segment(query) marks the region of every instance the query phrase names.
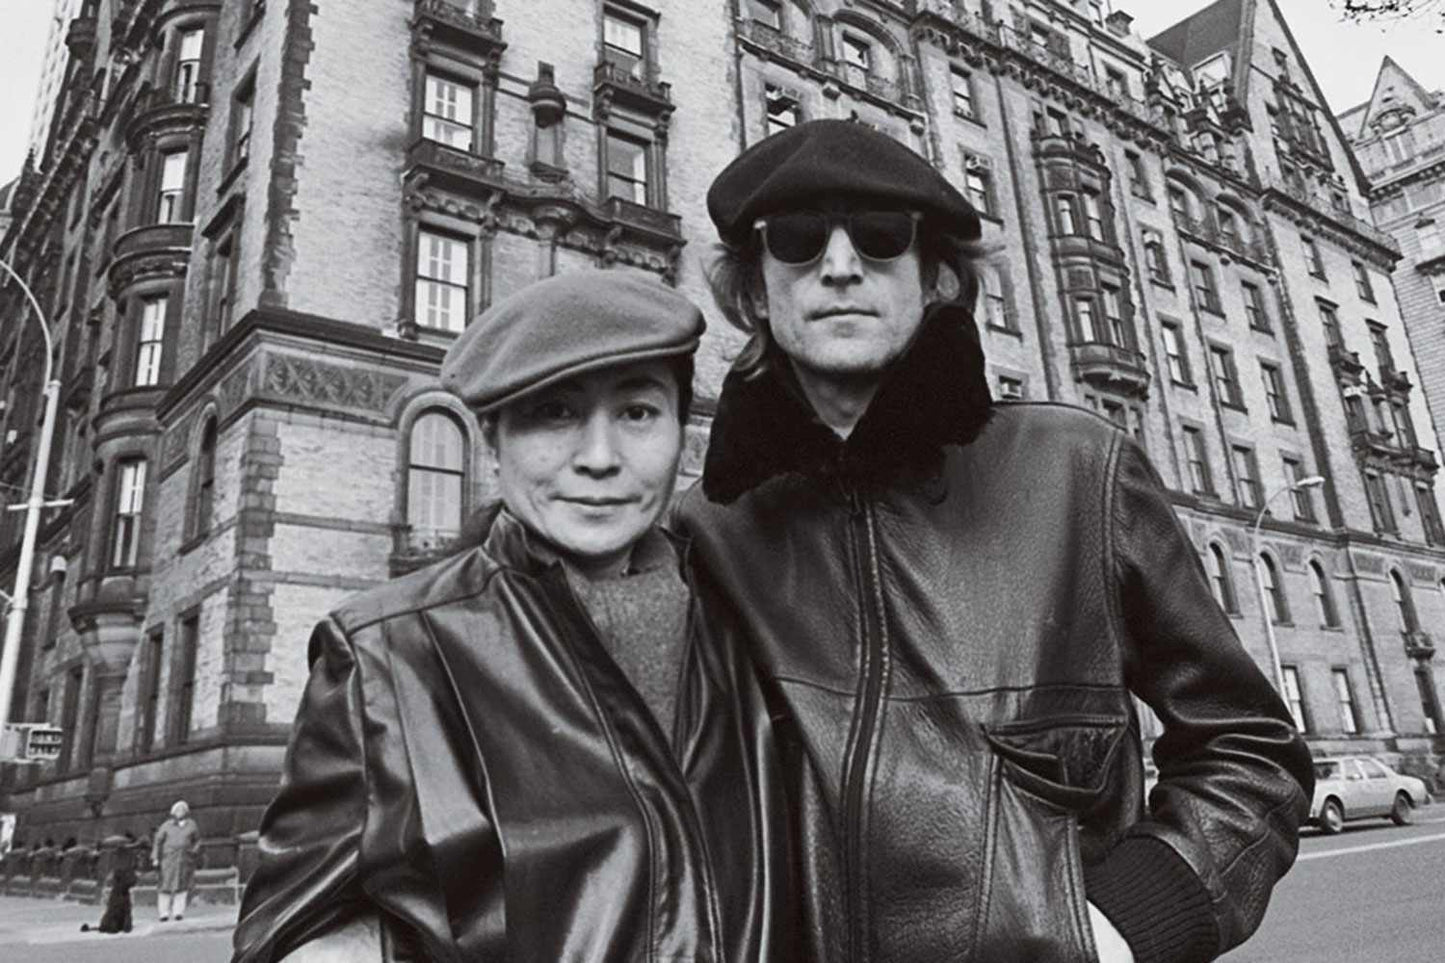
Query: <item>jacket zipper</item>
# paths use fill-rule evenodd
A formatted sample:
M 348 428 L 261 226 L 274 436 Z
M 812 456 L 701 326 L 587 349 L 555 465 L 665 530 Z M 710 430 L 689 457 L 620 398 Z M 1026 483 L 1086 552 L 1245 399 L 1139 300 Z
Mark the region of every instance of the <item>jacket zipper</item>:
M 871 929 L 867 915 L 866 868 L 864 864 L 864 812 L 872 744 L 878 718 L 884 670 L 885 645 L 873 516 L 871 507 L 864 502 L 855 488 L 849 486 L 850 524 L 863 594 L 863 689 L 861 715 L 854 742 L 849 752 L 846 769 L 848 776 L 845 831 L 847 868 L 851 878 L 848 890 L 849 918 L 851 922 L 850 960 L 862 963 L 868 959 L 868 935 Z
M 724 955 L 717 890 L 711 858 L 692 793 L 672 739 L 666 735 L 641 696 L 619 666 L 617 671 L 633 694 L 636 704 L 643 709 L 643 721 L 661 740 L 667 751 L 664 755 L 684 793 L 680 808 L 697 852 L 702 854 L 699 867 L 707 908 L 710 934 L 707 941 L 712 953 L 710 959 L 721 961 Z M 571 610 L 572 619 L 585 628 L 592 638 L 592 644 L 606 654 L 606 649 L 601 640 L 599 627 L 562 572 L 558 571 L 554 576 L 561 583 L 563 604 Z M 576 643 L 573 642 L 572 658 L 593 702 L 616 746 L 616 739 L 613 725 L 576 653 Z M 639 808 L 643 808 L 639 792 L 631 777 L 619 760 L 622 778 L 628 783 Z M 693 611 L 689 605 L 687 630 L 691 641 Z M 658 933 L 652 932 L 649 939 L 655 939 Z M 685 659 L 691 655 L 690 651 L 684 654 Z M 645 812 L 644 819 L 651 819 Z M 653 955 L 650 945 L 649 958 Z

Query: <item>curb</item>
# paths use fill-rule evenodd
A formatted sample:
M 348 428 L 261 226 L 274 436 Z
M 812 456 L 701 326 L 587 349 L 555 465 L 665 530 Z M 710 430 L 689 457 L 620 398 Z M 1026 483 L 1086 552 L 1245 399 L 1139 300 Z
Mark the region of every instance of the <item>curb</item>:
M 136 922 L 131 933 L 107 934 L 95 930 L 81 931 L 77 925 L 52 925 L 11 932 L 7 941 L 11 945 L 37 945 L 79 942 L 98 942 L 146 937 L 158 937 L 216 931 L 230 931 L 237 923 L 233 916 L 226 914 L 205 914 L 195 917 L 163 923 L 153 918 Z

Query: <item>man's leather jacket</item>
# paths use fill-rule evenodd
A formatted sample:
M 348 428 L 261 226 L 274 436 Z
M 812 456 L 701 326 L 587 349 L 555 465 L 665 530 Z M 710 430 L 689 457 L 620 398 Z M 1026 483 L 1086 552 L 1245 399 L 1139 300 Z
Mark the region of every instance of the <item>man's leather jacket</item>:
M 766 706 L 749 670 L 735 666 L 705 639 L 709 628 L 693 612 L 672 741 L 606 651 L 555 559 L 549 560 L 512 515 L 500 514 L 481 547 L 353 598 L 317 627 L 310 644 L 311 673 L 288 751 L 281 790 L 264 817 L 260 835 L 261 865 L 247 888 L 235 937 L 235 963 L 268 963 L 311 939 L 378 913 L 403 954 L 436 961 L 747 961 L 789 958 L 775 940 L 791 886 L 774 875 L 788 865 L 776 818 L 779 788 Z
M 801 839 L 809 953 L 814 960 L 1070 963 L 1096 959 L 1085 899 L 1100 907 L 1130 943 L 1139 963 L 1209 960 L 1245 939 L 1261 920 L 1273 884 L 1292 865 L 1313 782 L 1308 753 L 1284 707 L 1214 600 L 1198 559 L 1144 453 L 1123 431 L 1089 412 L 1053 404 L 989 405 L 977 339 L 966 311 L 936 310 L 846 443 L 819 422 L 776 353 L 761 373 L 734 371 L 721 394 L 702 486 L 685 497 L 678 522 L 692 543 L 705 605 L 736 611 L 774 707 Z M 1131 693 L 1150 705 L 1165 727 L 1153 750 L 1161 778 L 1144 807 L 1139 721 Z

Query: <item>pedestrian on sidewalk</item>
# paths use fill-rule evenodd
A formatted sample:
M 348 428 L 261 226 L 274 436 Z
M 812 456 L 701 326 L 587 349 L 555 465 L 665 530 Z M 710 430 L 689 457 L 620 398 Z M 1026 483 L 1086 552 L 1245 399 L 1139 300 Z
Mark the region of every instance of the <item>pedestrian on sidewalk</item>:
M 201 846 L 201 836 L 198 826 L 189 816 L 189 807 L 185 801 L 179 800 L 171 807 L 169 819 L 156 831 L 152 848 L 152 860 L 159 872 L 157 892 L 159 920 L 165 923 L 173 913 L 177 921 L 184 918 L 195 860 Z

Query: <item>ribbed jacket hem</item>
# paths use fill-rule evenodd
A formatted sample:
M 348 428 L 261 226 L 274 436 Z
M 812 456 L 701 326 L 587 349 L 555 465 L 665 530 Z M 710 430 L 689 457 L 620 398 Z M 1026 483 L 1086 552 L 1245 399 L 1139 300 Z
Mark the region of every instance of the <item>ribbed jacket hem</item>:
M 1169 845 L 1153 838 L 1136 836 L 1117 845 L 1102 862 L 1084 868 L 1086 896 L 1114 925 L 1132 948 L 1136 963 L 1204 963 L 1215 958 L 1218 951 L 1218 934 L 1208 891 L 1188 865 Z

